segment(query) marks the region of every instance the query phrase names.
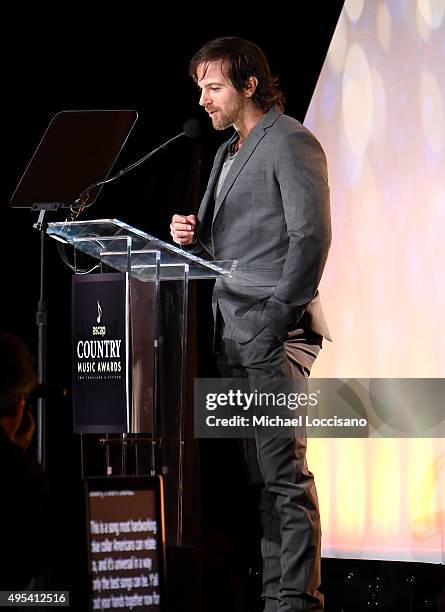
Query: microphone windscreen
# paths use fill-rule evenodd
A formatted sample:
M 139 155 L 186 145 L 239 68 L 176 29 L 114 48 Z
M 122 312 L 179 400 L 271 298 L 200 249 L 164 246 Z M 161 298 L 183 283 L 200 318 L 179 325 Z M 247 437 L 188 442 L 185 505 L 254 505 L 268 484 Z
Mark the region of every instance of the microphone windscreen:
M 199 136 L 201 130 L 200 129 L 200 125 L 198 120 L 193 118 L 186 121 L 183 126 L 183 131 L 187 137 L 191 138 L 195 138 Z

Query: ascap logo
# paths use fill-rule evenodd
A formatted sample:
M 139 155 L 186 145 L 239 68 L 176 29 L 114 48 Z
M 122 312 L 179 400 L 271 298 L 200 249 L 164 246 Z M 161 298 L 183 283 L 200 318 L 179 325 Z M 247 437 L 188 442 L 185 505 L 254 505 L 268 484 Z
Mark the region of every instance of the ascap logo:
M 98 300 L 97 301 L 97 315 L 96 320 L 99 325 L 95 326 L 93 326 L 92 330 L 92 334 L 95 336 L 105 336 L 106 332 L 106 328 L 104 325 L 100 325 L 102 316 L 102 308 Z
M 97 323 L 100 324 L 102 315 L 102 309 L 98 300 L 97 301 L 97 306 L 98 312 L 97 319 Z

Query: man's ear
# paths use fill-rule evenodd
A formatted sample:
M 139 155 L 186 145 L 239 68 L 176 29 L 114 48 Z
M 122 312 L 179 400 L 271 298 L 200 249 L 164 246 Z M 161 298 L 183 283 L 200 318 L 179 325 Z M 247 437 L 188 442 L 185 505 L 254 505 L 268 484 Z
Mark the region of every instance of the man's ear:
M 246 97 L 252 97 L 258 85 L 258 79 L 254 76 L 250 76 L 246 81 L 244 89 Z

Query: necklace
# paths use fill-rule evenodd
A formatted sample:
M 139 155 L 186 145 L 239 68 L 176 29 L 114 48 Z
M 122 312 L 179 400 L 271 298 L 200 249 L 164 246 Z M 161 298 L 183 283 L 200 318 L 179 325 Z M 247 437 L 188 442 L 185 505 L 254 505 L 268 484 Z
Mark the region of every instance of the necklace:
M 231 144 L 229 153 L 231 157 L 232 157 L 238 153 L 243 143 L 243 141 L 237 140 L 237 141 Z

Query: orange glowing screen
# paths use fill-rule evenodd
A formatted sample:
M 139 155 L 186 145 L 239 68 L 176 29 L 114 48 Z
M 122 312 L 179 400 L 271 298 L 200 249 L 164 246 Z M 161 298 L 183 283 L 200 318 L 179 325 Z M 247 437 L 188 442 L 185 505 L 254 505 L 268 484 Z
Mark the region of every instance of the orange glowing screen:
M 317 135 L 327 154 L 330 178 L 333 228 L 333 245 L 320 289 L 334 342 L 327 343 L 313 370 L 313 377 L 393 377 L 428 378 L 445 376 L 445 121 L 445 0 L 346 0 L 304 124 Z M 441 438 L 429 439 L 309 440 L 309 463 L 316 476 L 322 515 L 325 556 L 337 557 L 445 562 L 445 442 Z

